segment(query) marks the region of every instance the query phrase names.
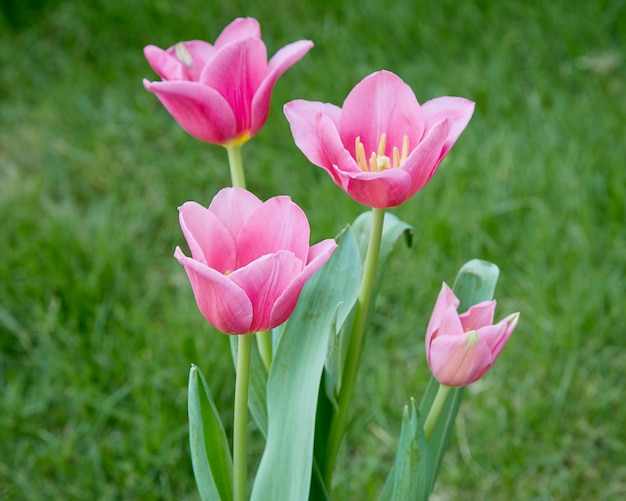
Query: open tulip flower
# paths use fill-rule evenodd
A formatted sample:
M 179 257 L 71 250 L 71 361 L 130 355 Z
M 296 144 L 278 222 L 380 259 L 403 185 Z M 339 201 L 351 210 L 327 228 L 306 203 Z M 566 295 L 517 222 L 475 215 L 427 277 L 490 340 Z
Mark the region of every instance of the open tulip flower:
M 150 45 L 144 48 L 144 53 L 151 67 L 163 80 L 159 82 L 151 82 L 144 79 L 144 85 L 147 90 L 156 94 L 168 111 L 189 134 L 208 143 L 224 145 L 241 144 L 258 132 L 264 124 L 268 116 L 272 90 L 278 78 L 313 46 L 312 42 L 303 40 L 292 43 L 279 50 L 268 62 L 266 46 L 262 40 L 259 22 L 252 18 L 238 18 L 226 27 L 219 36 L 214 45 L 203 41 L 181 42 L 166 50 Z
M 497 301 L 484 301 L 473 306 L 466 312 L 459 315 L 457 311 L 459 301 L 451 289 L 444 283 L 436 302 L 435 307 L 427 328 L 426 341 L 426 353 L 429 366 L 435 378 L 442 384 L 453 387 L 467 386 L 482 377 L 489 369 L 498 357 L 517 324 L 519 313 L 514 313 L 497 323 L 492 324 Z
M 173 256 L 185 267 L 200 311 L 213 326 L 226 334 L 242 334 L 271 329 L 283 323 L 293 312 L 304 284 L 329 258 L 337 245 L 331 238 L 309 247 L 310 228 L 305 213 L 286 196 L 278 196 L 263 202 L 250 192 L 240 188 L 224 188 L 216 195 L 208 209 L 194 202 L 187 202 L 179 208 L 180 224 L 193 257 L 186 257 L 178 246 Z
M 426 185 L 471 118 L 475 103 L 463 98 L 441 97 L 428 101 L 421 106 L 410 87 L 399 76 L 387 71 L 379 71 L 366 77 L 349 93 L 342 107 L 326 103 L 297 100 L 286 104 L 284 109 L 296 144 L 313 164 L 325 169 L 336 184 L 346 191 L 355 201 L 370 207 L 382 209 L 400 205 Z

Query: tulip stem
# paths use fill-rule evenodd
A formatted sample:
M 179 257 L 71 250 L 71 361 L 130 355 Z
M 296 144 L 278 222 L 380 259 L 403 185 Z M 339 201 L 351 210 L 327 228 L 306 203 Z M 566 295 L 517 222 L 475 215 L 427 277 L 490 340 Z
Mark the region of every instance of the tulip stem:
M 247 497 L 247 434 L 248 412 L 248 396 L 250 359 L 252 339 L 252 335 L 239 335 L 238 340 L 237 365 L 235 395 L 233 453 L 234 474 L 233 483 L 234 501 L 244 501 Z
M 427 442 L 431 436 L 443 406 L 449 393 L 452 388 L 446 385 L 440 384 L 433 402 L 431 406 L 424 425 L 424 433 Z
M 260 355 L 267 370 L 269 372 L 272 361 L 272 338 L 271 331 L 260 331 L 256 333 L 257 343 Z
M 232 183 L 233 187 L 246 188 L 245 174 L 244 172 L 242 156 L 242 145 L 227 145 L 226 147 L 229 163 Z
M 372 216 L 368 246 L 364 264 L 364 268 L 351 331 L 338 401 L 338 410 L 333 416 L 330 427 L 328 438 L 324 476 L 327 489 L 330 490 L 332 485 L 332 477 L 338 453 L 345 433 L 348 416 L 349 405 L 352 397 L 362 350 L 366 320 L 373 292 L 380 251 L 384 219 L 384 209 L 372 208 Z

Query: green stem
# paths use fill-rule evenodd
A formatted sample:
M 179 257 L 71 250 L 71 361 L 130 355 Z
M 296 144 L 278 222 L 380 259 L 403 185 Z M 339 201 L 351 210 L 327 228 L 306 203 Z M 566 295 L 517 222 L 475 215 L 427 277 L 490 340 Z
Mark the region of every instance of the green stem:
M 259 331 L 256 335 L 257 343 L 260 355 L 266 368 L 269 372 L 272 361 L 272 340 L 271 331 Z
M 424 426 L 424 430 L 426 441 L 430 439 L 440 413 L 448 395 L 451 387 L 441 384 L 440 384 L 426 419 Z
M 331 490 L 332 476 L 338 454 L 345 432 L 348 416 L 349 405 L 352 397 L 362 350 L 366 320 L 373 292 L 380 251 L 384 218 L 384 209 L 373 209 L 369 240 L 359 294 L 355 308 L 355 315 L 349 340 L 349 344 L 341 382 L 341 388 L 338 403 L 338 410 L 333 416 L 329 432 L 324 476 L 327 489 Z
M 244 174 L 242 155 L 242 145 L 229 145 L 225 147 L 227 151 L 230 169 L 232 185 L 235 187 L 246 188 L 245 173 Z
M 250 358 L 252 339 L 252 335 L 240 335 L 238 339 L 238 346 L 236 380 L 235 395 L 233 452 L 234 476 L 233 483 L 234 501 L 244 501 L 247 497 L 247 434 L 248 412 L 248 398 Z

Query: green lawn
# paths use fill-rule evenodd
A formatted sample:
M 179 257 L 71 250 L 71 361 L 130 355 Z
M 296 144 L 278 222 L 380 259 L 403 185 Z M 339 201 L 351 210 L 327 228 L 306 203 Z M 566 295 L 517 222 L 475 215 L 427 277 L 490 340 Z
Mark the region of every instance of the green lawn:
M 183 243 L 175 208 L 189 199 L 205 204 L 229 181 L 225 150 L 188 137 L 140 82 L 155 76 L 141 53 L 145 44 L 168 46 L 182 39 L 213 39 L 237 15 L 259 18 L 270 54 L 294 39 L 313 39 L 315 48 L 277 83 L 268 125 L 244 149 L 248 187 L 262 198 L 287 193 L 309 214 L 314 242 L 334 235 L 362 211 L 294 146 L 281 105 L 295 98 L 341 103 L 353 86 L 369 73 L 384 68 L 400 74 L 422 101 L 442 95 L 461 95 L 478 103 L 472 121 L 428 187 L 393 213 L 415 227 L 415 246 L 393 251 L 374 312 L 357 389 L 352 424 L 336 475 L 336 499 L 376 499 L 394 456 L 402 410 L 410 396 L 420 397 L 428 377 L 423 345 L 425 327 L 442 280 L 452 281 L 461 264 L 477 256 L 500 265 L 497 318 L 521 310 L 520 324 L 493 370 L 466 392 L 455 434 L 433 498 L 440 500 L 535 500 L 620 499 L 626 495 L 626 407 L 623 390 L 626 373 L 626 4 L 621 0 L 532 2 L 460 1 L 423 2 L 362 0 L 356 8 L 338 0 L 294 1 L 109 1 L 31 0 L 35 15 L 12 11 L 10 23 L 0 16 L 0 500 L 198 499 L 187 450 L 186 385 L 190 363 L 197 363 L 208 378 L 226 423 L 231 420 L 234 378 L 227 337 L 213 330 L 198 312 L 183 269 L 172 257 L 175 246 Z M 263 444 L 256 439 L 250 452 L 257 458 Z

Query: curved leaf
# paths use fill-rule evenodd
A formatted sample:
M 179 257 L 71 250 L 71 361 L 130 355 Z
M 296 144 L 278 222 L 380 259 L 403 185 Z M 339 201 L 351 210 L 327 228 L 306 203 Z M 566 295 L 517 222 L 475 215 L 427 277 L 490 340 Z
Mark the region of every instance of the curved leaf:
M 360 266 L 354 264 L 358 259 L 358 249 L 353 232 L 349 228 L 338 238 L 338 247 L 331 258 L 309 281 L 304 288 L 295 311 L 285 325 L 279 341 L 269 374 L 267 390 L 268 429 L 266 446 L 253 487 L 251 499 L 259 501 L 284 501 L 303 500 L 308 498 L 313 464 L 313 448 L 316 410 L 320 381 L 333 324 L 341 325 L 348 315 L 357 297 L 361 274 Z
M 196 365 L 192 365 L 189 378 L 188 393 L 189 432 L 192 463 L 195 478 L 202 501 L 231 501 L 233 477 L 232 466 L 232 459 L 226 435 L 207 383 L 203 375 Z
M 423 424 L 418 411 L 415 400 L 411 398 L 411 415 L 406 405 L 403 414 L 403 422 L 397 450 L 396 459 L 380 497 L 384 501 L 427 501 L 430 492 L 429 477 L 429 452 L 424 433 Z

